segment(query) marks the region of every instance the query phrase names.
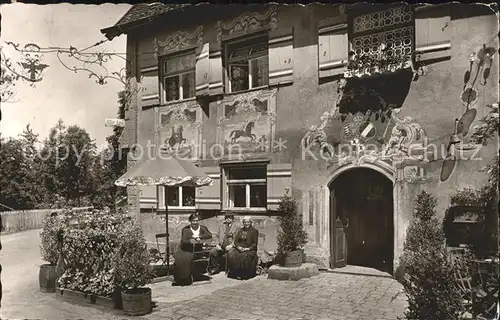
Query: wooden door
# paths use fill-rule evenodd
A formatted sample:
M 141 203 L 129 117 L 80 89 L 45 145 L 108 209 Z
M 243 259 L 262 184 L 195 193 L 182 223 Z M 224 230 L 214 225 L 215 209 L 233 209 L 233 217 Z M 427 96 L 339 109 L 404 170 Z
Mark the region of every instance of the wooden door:
M 335 195 L 335 191 L 332 187 L 330 190 L 330 231 L 331 241 L 330 248 L 331 246 L 330 255 L 330 268 L 336 268 L 345 267 L 347 264 L 347 247 L 345 230 L 344 225 L 342 221 L 340 216 L 337 212 L 337 200 Z

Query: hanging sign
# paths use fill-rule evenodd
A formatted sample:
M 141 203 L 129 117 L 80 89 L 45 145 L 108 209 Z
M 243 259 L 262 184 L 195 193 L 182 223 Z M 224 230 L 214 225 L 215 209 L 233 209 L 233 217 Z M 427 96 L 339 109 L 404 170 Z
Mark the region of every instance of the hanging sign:
M 105 126 L 108 127 L 123 127 L 125 126 L 125 122 L 124 119 L 112 119 L 108 118 L 106 119 L 105 120 Z

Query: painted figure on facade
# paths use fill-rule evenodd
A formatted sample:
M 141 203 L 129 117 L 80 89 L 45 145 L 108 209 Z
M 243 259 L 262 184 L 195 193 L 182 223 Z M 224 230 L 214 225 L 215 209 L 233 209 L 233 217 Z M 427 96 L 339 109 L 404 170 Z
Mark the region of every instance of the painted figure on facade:
M 162 150 L 168 152 L 175 152 L 180 156 L 188 158 L 194 156 L 193 150 L 198 140 L 197 110 L 193 108 L 189 108 L 184 105 L 181 105 L 176 107 L 168 112 L 160 114 L 160 123 Z
M 223 113 L 220 122 L 221 141 L 225 148 L 224 153 L 230 153 L 235 151 L 247 153 L 256 151 L 257 148 L 261 148 L 264 144 L 271 140 L 271 131 L 272 111 L 270 110 L 269 99 L 256 96 L 229 102 L 224 104 Z
M 231 131 L 230 135 L 229 136 L 231 139 L 231 144 L 235 144 L 237 140 L 241 137 L 245 137 L 250 138 L 251 143 L 252 142 L 256 140 L 256 135 L 252 133 L 252 129 L 253 129 L 255 125 L 255 121 L 250 121 L 245 126 L 244 124 L 243 129 Z

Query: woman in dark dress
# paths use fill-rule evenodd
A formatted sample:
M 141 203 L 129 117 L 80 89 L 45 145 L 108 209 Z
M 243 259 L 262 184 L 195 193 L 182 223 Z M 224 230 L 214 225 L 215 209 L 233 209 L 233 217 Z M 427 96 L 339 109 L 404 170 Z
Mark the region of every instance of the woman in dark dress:
M 204 226 L 199 224 L 199 215 L 195 213 L 189 216 L 190 225 L 184 227 L 182 230 L 180 249 L 175 255 L 175 261 L 173 267 L 174 281 L 173 285 L 192 285 L 192 272 L 193 250 L 195 245 L 201 245 L 202 240 L 211 239 L 212 236 L 208 229 Z
M 257 254 L 258 237 L 259 233 L 252 225 L 251 217 L 243 217 L 243 227 L 238 230 L 234 238 L 234 247 L 228 253 L 228 266 L 229 268 L 228 277 L 242 279 L 249 279 L 255 276 L 258 261 Z

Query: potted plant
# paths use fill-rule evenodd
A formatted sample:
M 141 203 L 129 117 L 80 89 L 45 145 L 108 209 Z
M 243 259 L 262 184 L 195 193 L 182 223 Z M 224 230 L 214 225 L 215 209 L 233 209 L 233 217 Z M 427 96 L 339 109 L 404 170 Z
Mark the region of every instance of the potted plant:
M 123 310 L 126 315 L 137 316 L 147 314 L 151 312 L 152 306 L 151 289 L 144 286 L 150 283 L 153 275 L 150 264 L 150 260 L 149 253 L 141 228 L 135 220 L 131 220 L 125 223 L 125 227 L 118 235 L 118 244 L 113 259 L 113 266 L 115 273 L 116 284 L 121 289 L 122 304 Z
M 471 186 L 464 186 L 466 187 L 458 188 L 450 197 L 450 202 L 452 206 L 464 206 L 468 207 L 471 206 L 486 206 L 486 200 L 482 190 Z
M 61 230 L 62 230 L 62 223 L 57 213 L 53 212 L 45 217 L 43 221 L 43 228 L 40 234 L 41 242 L 40 247 L 42 259 L 49 263 L 40 265 L 39 276 L 39 280 L 40 290 L 43 292 L 55 292 L 56 282 L 57 277 L 56 268 L 59 258 L 60 251 L 58 238 Z
M 307 234 L 303 227 L 302 218 L 298 213 L 298 207 L 297 202 L 288 195 L 288 189 L 286 193 L 281 199 L 278 210 L 279 214 L 277 218 L 281 225 L 281 230 L 278 231 L 277 241 L 278 253 L 281 257 L 283 267 L 291 267 L 300 266 L 304 260 L 304 255 L 303 248 L 307 241 Z

